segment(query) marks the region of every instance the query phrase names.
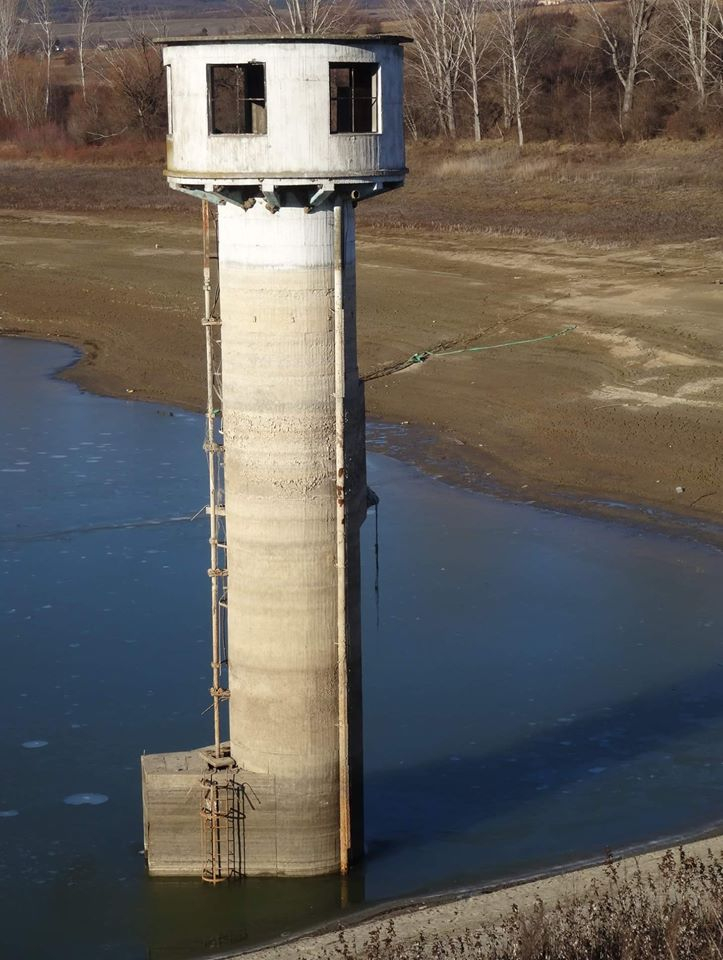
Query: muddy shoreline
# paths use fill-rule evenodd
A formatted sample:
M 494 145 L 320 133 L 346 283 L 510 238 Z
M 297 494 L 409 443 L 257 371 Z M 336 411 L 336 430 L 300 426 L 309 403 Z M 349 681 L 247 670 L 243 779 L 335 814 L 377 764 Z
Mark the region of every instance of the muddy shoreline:
M 504 473 L 499 464 L 478 454 L 467 459 L 456 440 L 433 434 L 420 428 L 372 421 L 367 429 L 367 450 L 387 454 L 412 465 L 428 476 L 471 491 L 554 511 L 607 520 L 668 535 L 681 537 L 723 549 L 723 524 L 685 511 L 662 510 L 644 502 L 629 500 L 612 501 L 590 490 L 552 489 L 533 483 L 521 483 L 520 477 Z
M 612 502 L 589 491 L 546 489 L 538 484 L 520 483 L 520 476 L 504 475 L 498 463 L 473 450 L 471 457 L 459 441 L 409 423 L 403 424 L 367 418 L 367 450 L 403 461 L 436 480 L 471 491 L 549 510 L 611 521 L 669 536 L 680 537 L 723 549 L 723 523 L 682 511 L 664 511 L 643 502 L 627 501 Z M 0 330 L 0 335 L 64 343 L 78 351 L 78 358 L 56 372 L 55 376 L 96 395 L 152 403 L 170 403 L 157 396 L 108 390 L 93 365 L 98 349 L 96 344 L 76 341 L 70 338 L 19 331 Z M 175 406 L 196 413 L 202 413 L 200 405 L 171 402 Z
M 361 231 L 358 244 L 359 373 L 366 378 L 367 420 L 386 425 L 385 443 L 395 455 L 448 482 L 555 509 L 613 518 L 721 545 L 723 518 L 720 438 L 723 407 L 723 285 L 723 239 L 626 250 L 518 238 Z M 0 256 L 5 271 L 0 296 L 0 333 L 63 341 L 82 350 L 82 359 L 62 376 L 95 393 L 203 409 L 204 383 L 198 223 L 171 214 L 65 214 L 0 211 Z M 397 370 L 412 354 L 451 343 L 463 351 Z M 512 341 L 542 338 L 574 324 L 570 335 L 498 349 Z M 379 449 L 373 433 L 369 449 Z

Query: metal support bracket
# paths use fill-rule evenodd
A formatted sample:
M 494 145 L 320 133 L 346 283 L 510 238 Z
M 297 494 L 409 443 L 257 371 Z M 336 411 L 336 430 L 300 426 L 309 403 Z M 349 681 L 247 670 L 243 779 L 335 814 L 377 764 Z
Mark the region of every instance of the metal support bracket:
M 215 205 L 221 205 L 227 202 L 225 198 L 212 190 L 204 189 L 198 187 L 194 187 L 178 185 L 174 185 L 174 188 L 180 192 L 185 193 L 198 199 L 204 200 Z
M 261 182 L 261 192 L 266 203 L 266 207 L 269 212 L 274 213 L 278 212 L 281 206 L 280 200 L 275 190 L 275 185 L 273 181 L 265 180 Z
M 321 205 L 333 195 L 335 191 L 335 184 L 331 181 L 326 180 L 321 182 L 317 190 L 311 197 L 308 205 L 305 209 L 308 214 L 316 207 Z
M 358 196 L 354 199 L 363 200 L 380 195 L 385 192 L 385 187 L 383 181 L 376 181 L 370 184 L 360 184 L 356 189 Z
M 246 212 L 256 204 L 256 199 L 245 194 L 244 189 L 233 187 L 218 187 L 218 193 L 225 201 L 234 206 L 238 206 Z

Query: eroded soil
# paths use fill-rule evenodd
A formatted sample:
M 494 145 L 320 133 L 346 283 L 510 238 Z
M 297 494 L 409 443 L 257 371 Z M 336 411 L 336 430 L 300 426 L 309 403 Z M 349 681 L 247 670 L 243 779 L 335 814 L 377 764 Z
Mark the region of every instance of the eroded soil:
M 649 505 L 665 511 L 716 521 L 723 519 L 720 442 L 723 407 L 723 238 L 627 249 L 527 239 L 378 230 L 361 234 L 358 249 L 358 303 L 361 375 L 367 376 L 367 415 L 408 426 L 410 460 L 418 448 L 415 429 L 426 436 L 426 468 L 468 483 L 498 482 L 522 498 L 568 503 L 568 497 Z M 200 233 L 193 220 L 167 212 L 66 214 L 10 211 L 0 216 L 0 331 L 61 339 L 84 346 L 83 361 L 64 374 L 89 390 L 202 408 L 204 355 L 201 325 Z M 387 372 L 415 354 L 447 348 L 487 346 L 545 336 L 575 327 L 552 340 L 432 357 L 397 372 Z

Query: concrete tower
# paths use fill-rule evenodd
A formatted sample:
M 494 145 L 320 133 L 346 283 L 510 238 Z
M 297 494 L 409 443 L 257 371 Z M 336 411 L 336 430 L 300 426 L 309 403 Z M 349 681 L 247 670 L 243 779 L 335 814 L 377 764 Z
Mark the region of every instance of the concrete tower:
M 402 185 L 405 173 L 402 109 L 402 50 L 400 37 L 249 36 L 163 39 L 169 97 L 168 178 L 170 186 L 203 199 L 206 249 L 205 274 L 209 388 L 207 443 L 209 462 L 215 745 L 207 751 L 143 757 L 146 848 L 152 874 L 204 873 L 208 880 L 235 874 L 309 875 L 343 871 L 362 844 L 361 659 L 359 531 L 367 510 L 363 389 L 357 369 L 355 306 L 355 207 L 357 202 Z M 209 833 L 204 862 L 199 862 L 199 808 Z M 228 699 L 228 743 L 221 743 L 221 703 Z M 207 228 L 213 218 L 217 227 L 217 275 Z

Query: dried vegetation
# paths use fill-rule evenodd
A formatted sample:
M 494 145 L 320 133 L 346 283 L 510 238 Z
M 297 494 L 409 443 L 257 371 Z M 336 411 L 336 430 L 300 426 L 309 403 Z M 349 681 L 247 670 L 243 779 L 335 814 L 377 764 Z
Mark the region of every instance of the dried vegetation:
M 539 237 L 607 245 L 696 241 L 718 236 L 723 215 L 723 139 L 711 138 L 693 142 L 660 139 L 628 144 L 530 144 L 522 151 L 507 142 L 444 141 L 412 144 L 409 153 L 410 176 L 404 189 L 359 207 L 359 224 L 364 230 L 422 231 Z M 2 207 L 6 209 L 168 211 L 197 216 L 195 202 L 169 190 L 162 173 L 162 147 L 152 143 L 120 141 L 104 149 L 68 145 L 68 151 L 45 158 L 0 155 L 0 171 L 3 180 Z
M 522 151 L 507 141 L 413 143 L 410 150 L 410 179 L 403 192 L 393 193 L 361 210 L 361 222 L 374 227 L 474 232 L 613 243 L 670 243 L 699 240 L 719 235 L 723 206 L 723 140 L 717 137 L 694 142 L 662 139 L 624 144 L 564 144 L 553 142 L 528 144 Z
M 335 946 L 315 955 L 323 960 L 341 957 L 345 960 L 456 960 L 463 957 L 478 960 L 718 960 L 723 954 L 723 861 L 710 854 L 705 860 L 686 856 L 682 848 L 675 854 L 668 850 L 652 877 L 638 869 L 626 877 L 612 861 L 605 867 L 605 881 L 591 885 L 583 895 L 546 907 L 539 898 L 531 910 L 526 911 L 513 907 L 508 917 L 499 923 L 481 922 L 455 936 L 420 935 L 414 940 L 401 941 L 393 919 L 375 928 L 362 944 L 354 944 L 352 935 L 341 931 Z

